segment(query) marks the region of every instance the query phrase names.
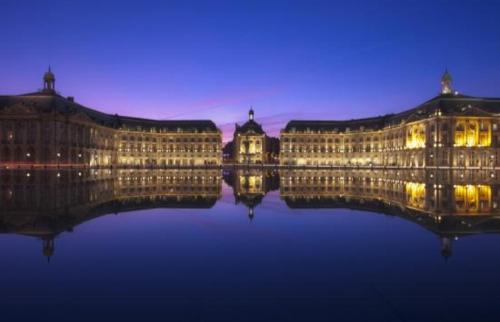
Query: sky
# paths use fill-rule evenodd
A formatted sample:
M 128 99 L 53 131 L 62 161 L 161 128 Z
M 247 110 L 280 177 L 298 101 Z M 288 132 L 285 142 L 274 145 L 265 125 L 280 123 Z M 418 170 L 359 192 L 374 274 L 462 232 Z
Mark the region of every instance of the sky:
M 42 76 L 50 63 L 56 76 L 56 89 L 61 95 L 72 96 L 81 104 L 109 113 L 159 119 L 211 119 L 223 130 L 226 141 L 231 137 L 235 122 L 245 122 L 249 108 L 253 106 L 257 120 L 273 136 L 291 119 L 348 119 L 393 113 L 414 107 L 439 93 L 439 79 L 447 67 L 453 77 L 455 89 L 464 94 L 500 98 L 500 1 L 356 1 L 266 1 L 262 0 L 246 1 L 56 1 L 0 0 L 2 27 L 0 31 L 0 94 L 21 94 L 42 88 Z

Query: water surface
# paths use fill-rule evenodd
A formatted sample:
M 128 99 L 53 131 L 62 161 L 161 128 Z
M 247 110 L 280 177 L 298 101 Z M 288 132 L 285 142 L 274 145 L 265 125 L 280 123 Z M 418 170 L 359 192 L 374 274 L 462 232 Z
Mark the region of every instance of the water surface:
M 2 320 L 103 321 L 497 321 L 500 311 L 500 255 L 500 225 L 497 208 L 498 194 L 496 173 L 431 173 L 427 172 L 377 173 L 369 171 L 335 172 L 321 171 L 185 170 L 92 172 L 94 171 L 37 172 L 15 171 L 0 173 L 2 191 L 0 249 L 2 255 L 1 298 Z

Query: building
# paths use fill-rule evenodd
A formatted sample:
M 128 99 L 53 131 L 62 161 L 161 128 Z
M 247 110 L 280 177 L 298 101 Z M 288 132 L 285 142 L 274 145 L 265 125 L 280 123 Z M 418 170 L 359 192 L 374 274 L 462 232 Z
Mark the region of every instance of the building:
M 229 159 L 238 164 L 255 164 L 278 163 L 279 145 L 279 139 L 268 137 L 262 128 L 262 126 L 254 120 L 254 110 L 251 108 L 248 115 L 249 117 L 248 121 L 241 125 L 236 124 L 234 134 L 233 141 L 227 144 L 228 148 L 232 147 L 233 152 Z
M 500 99 L 474 97 L 460 94 L 452 89 L 452 76 L 446 71 L 441 80 L 441 91 L 439 95 L 413 109 L 400 113 L 370 118 L 341 121 L 290 121 L 281 132 L 280 164 L 288 166 L 309 166 L 378 167 L 427 168 L 440 167 L 450 168 L 461 167 L 478 168 L 498 166 L 498 154 L 500 114 Z
M 261 125 L 254 120 L 254 112 L 251 108 L 248 115 L 249 117 L 248 121 L 241 125 L 236 124 L 235 127 L 233 142 L 233 158 L 235 163 L 244 164 L 260 164 L 265 163 L 266 155 L 265 157 L 266 146 L 265 148 L 266 140 L 266 135 L 261 126 Z
M 0 164 L 4 166 L 20 167 L 42 166 L 109 167 L 113 166 L 124 167 L 214 166 L 222 164 L 222 136 L 220 131 L 212 121 L 206 120 L 151 120 L 103 113 L 76 103 L 73 97 L 62 97 L 55 89 L 55 76 L 49 68 L 43 78 L 43 90 L 29 94 L 10 96 L 0 96 Z
M 277 203 L 278 194 L 272 191 L 279 189 L 279 196 L 290 209 L 350 209 L 396 217 L 416 223 L 441 238 L 443 256 L 448 257 L 451 253 L 453 239 L 470 235 L 500 232 L 500 176 L 491 176 L 491 170 L 436 170 L 418 169 L 414 170 L 352 169 L 281 169 L 241 168 L 234 171 L 224 171 L 220 169 L 78 169 L 64 168 L 51 170 L 37 169 L 0 169 L 0 234 L 16 234 L 38 238 L 44 255 L 48 258 L 54 254 L 59 236 L 78 230 L 80 225 L 107 214 L 116 214 L 145 209 L 211 209 L 222 198 L 222 179 L 231 187 L 235 202 L 246 208 L 233 209 L 235 214 L 245 212 L 249 219 L 258 218 L 259 206 L 263 203 L 263 209 L 284 210 Z M 321 216 L 344 216 L 344 212 L 320 211 Z M 299 211 L 295 215 L 303 214 Z
M 118 214 L 141 209 L 168 208 L 181 208 L 208 209 L 214 206 L 220 197 L 222 188 L 222 177 L 220 169 L 194 169 L 79 169 L 61 168 L 63 169 L 0 169 L 0 233 L 17 234 L 34 237 L 41 241 L 43 254 L 49 259 L 55 252 L 55 239 L 62 234 L 73 231 L 77 226 L 101 216 L 109 214 Z
M 235 204 L 241 203 L 247 207 L 248 211 L 248 216 L 251 221 L 255 215 L 255 209 L 262 201 L 267 193 L 279 188 L 279 177 L 276 170 L 264 170 L 261 168 L 245 168 L 243 169 L 236 169 L 233 171 L 229 171 L 224 174 L 224 179 L 228 186 L 232 187 L 235 200 Z
M 500 201 L 500 188 L 498 176 L 492 176 L 491 170 L 435 170 L 419 169 L 415 170 L 349 169 L 288 169 L 280 169 L 280 196 L 291 209 L 350 209 L 395 216 L 416 223 L 438 236 L 441 241 L 441 254 L 446 258 L 451 256 L 452 240 L 469 235 L 498 231 L 500 210 L 498 206 Z

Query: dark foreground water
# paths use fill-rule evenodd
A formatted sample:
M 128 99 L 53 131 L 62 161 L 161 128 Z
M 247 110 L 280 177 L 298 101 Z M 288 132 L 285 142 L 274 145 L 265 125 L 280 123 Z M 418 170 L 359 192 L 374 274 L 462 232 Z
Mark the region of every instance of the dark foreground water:
M 6 173 L 2 174 L 2 194 L 0 248 L 1 260 L 0 285 L 0 321 L 370 321 L 500 321 L 500 222 L 497 211 L 498 192 L 496 180 L 488 172 L 476 179 L 464 174 L 431 174 L 434 181 L 429 182 L 430 173 L 344 173 L 239 171 L 235 173 L 183 171 L 100 174 L 54 173 Z

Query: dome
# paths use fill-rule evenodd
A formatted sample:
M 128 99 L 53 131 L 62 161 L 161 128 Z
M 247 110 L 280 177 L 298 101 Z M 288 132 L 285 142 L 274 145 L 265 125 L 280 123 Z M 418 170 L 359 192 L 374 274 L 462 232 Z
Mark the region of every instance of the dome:
M 55 80 L 55 76 L 52 72 L 50 66 L 49 67 L 49 68 L 47 72 L 45 73 L 43 77 L 44 81 L 46 81 L 50 82 Z
M 452 82 L 453 81 L 451 75 L 448 71 L 447 69 L 446 69 L 441 79 L 441 94 L 444 95 L 448 95 L 453 93 Z
M 452 80 L 451 74 L 448 71 L 447 69 L 446 69 L 442 77 L 442 81 L 445 82 L 445 81 L 449 82 L 453 81 Z

